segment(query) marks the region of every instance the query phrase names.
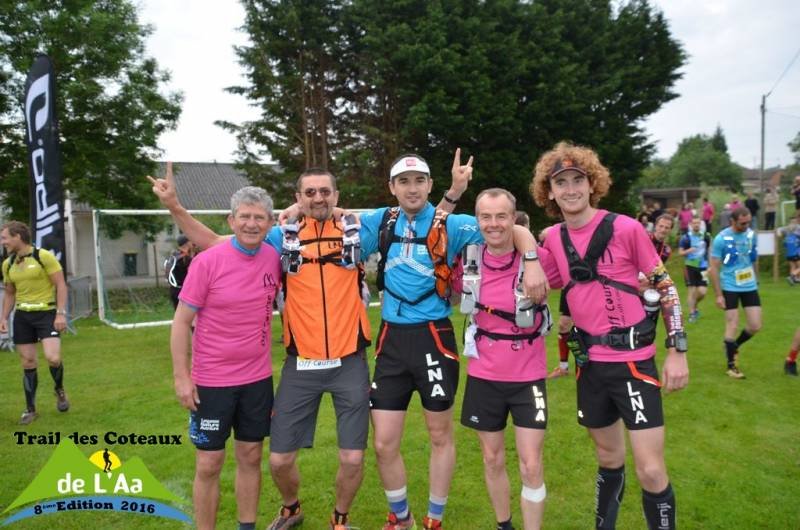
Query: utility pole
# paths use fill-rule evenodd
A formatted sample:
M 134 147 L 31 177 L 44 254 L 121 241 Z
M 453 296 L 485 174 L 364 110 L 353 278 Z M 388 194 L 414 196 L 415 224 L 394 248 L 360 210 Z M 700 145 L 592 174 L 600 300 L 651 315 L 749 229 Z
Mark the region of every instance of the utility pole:
M 764 179 L 764 164 L 765 142 L 765 110 L 766 112 L 765 104 L 767 95 L 762 95 L 762 99 L 760 108 L 761 112 L 761 138 L 760 155 L 759 188 L 759 193 L 763 195 L 764 187 L 763 183 Z

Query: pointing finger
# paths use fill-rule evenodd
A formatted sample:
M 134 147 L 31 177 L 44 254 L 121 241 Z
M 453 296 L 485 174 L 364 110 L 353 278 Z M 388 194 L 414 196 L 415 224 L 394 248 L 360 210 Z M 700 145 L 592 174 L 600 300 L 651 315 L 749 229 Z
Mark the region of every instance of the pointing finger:
M 167 161 L 166 166 L 165 178 L 169 183 L 174 183 L 173 169 L 173 165 L 171 161 Z
M 472 167 L 473 160 L 473 156 L 470 156 L 470 157 L 466 165 L 468 166 L 466 167 Z
M 157 180 L 152 177 L 153 176 L 147 175 L 146 178 L 149 182 L 155 186 L 157 184 Z
M 453 169 L 459 168 L 460 164 L 460 158 L 461 154 L 460 147 L 456 148 L 454 156 L 453 165 Z

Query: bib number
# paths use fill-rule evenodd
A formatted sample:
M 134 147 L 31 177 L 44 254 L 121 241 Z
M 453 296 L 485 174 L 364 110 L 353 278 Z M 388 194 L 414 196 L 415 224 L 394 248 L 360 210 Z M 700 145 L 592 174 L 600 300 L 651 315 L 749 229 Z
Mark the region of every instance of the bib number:
M 754 277 L 754 271 L 752 267 L 746 267 L 748 268 L 740 269 L 735 271 L 735 281 L 737 286 L 744 285 L 753 281 Z

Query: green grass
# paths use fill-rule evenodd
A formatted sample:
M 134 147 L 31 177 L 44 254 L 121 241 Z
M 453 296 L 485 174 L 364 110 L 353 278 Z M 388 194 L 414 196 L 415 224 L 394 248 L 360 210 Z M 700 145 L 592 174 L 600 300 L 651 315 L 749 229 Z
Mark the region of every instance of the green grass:
M 748 379 L 739 382 L 725 377 L 722 347 L 723 315 L 710 297 L 703 301 L 701 322 L 689 325 L 691 378 L 687 390 L 663 398 L 667 425 L 667 466 L 676 491 L 680 528 L 768 528 L 785 529 L 800 528 L 797 494 L 800 477 L 800 380 L 782 375 L 782 363 L 796 326 L 799 289 L 766 279 L 761 287 L 765 328 L 741 350 L 741 367 Z M 56 413 L 47 370 L 40 370 L 39 420 L 23 430 L 15 423 L 23 407 L 20 369 L 16 354 L 0 352 L 0 510 L 11 503 L 35 476 L 53 452 L 53 446 L 16 446 L 13 433 L 20 430 L 36 435 L 55 431 L 102 435 L 109 431 L 182 434 L 186 442 L 187 413 L 177 405 L 173 392 L 167 328 L 115 331 L 90 318 L 78 323 L 78 335 L 64 338 L 66 386 L 74 407 L 67 414 Z M 575 420 L 575 381 L 563 378 L 548 384 L 550 415 L 545 447 L 545 476 L 548 492 L 545 523 L 548 528 L 583 529 L 592 527 L 595 461 L 591 442 Z M 302 529 L 323 529 L 333 504 L 336 463 L 335 427 L 330 398 L 324 398 L 314 449 L 300 451 L 301 497 L 307 517 Z M 445 516 L 448 529 L 492 528 L 494 518 L 484 484 L 480 451 L 475 433 L 457 423 L 458 462 Z M 181 446 L 109 446 L 123 461 L 139 455 L 156 477 L 185 501 L 184 510 L 191 512 L 191 488 L 194 466 L 194 448 L 188 442 Z M 429 444 L 416 397 L 407 418 L 403 452 L 408 470 L 411 507 L 420 517 L 427 508 L 427 464 Z M 51 515 L 17 523 L 16 528 L 180 528 L 184 525 L 163 519 L 144 516 L 85 513 Z M 365 479 L 351 512 L 353 523 L 363 529 L 380 528 L 387 508 L 371 447 L 367 451 Z M 639 487 L 629 458 L 627 492 L 619 519 L 619 529 L 643 529 Z M 235 528 L 234 463 L 230 455 L 222 477 L 219 528 Z M 278 508 L 279 496 L 270 479 L 265 459 L 258 527 L 264 528 Z M 514 518 L 520 528 L 518 501 L 519 481 L 512 438 L 509 432 L 507 461 L 512 483 Z M 556 363 L 556 339 L 548 336 L 549 367 Z M 276 375 L 284 357 L 283 348 L 273 344 Z M 105 444 L 82 446 L 87 457 Z M 458 314 L 452 319 L 460 331 L 464 319 Z M 463 381 L 454 417 L 459 417 Z M 373 329 L 377 329 L 377 312 L 372 310 Z M 557 307 L 557 292 L 551 299 L 551 307 Z

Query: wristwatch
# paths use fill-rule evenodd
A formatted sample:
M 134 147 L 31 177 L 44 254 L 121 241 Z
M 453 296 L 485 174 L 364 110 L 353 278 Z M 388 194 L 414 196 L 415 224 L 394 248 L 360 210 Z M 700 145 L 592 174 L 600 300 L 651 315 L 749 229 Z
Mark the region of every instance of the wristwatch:
M 523 256 L 523 261 L 527 262 L 532 261 L 536 261 L 539 259 L 538 254 L 536 249 L 526 251 Z
M 685 332 L 677 332 L 665 339 L 665 348 L 675 348 L 677 352 L 681 353 L 685 353 L 688 349 L 688 345 L 687 336 Z

